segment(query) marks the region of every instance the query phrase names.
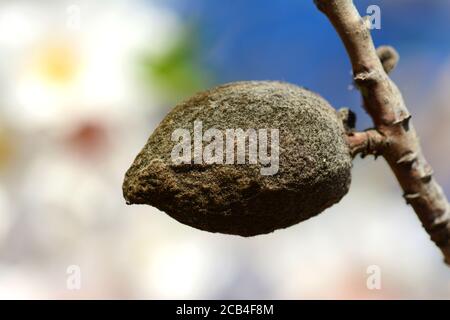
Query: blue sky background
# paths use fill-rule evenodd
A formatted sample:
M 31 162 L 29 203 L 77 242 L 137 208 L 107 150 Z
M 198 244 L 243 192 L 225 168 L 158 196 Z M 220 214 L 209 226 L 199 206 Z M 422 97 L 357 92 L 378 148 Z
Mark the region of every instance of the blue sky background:
M 325 97 L 337 108 L 341 106 L 349 106 L 356 111 L 360 119 L 358 127 L 370 126 L 370 121 L 359 106 L 360 102 L 359 93 L 348 89 L 351 82 L 350 65 L 342 44 L 326 18 L 315 7 L 312 1 L 289 0 L 271 1 L 250 0 L 242 1 L 234 0 L 226 1 L 194 0 L 186 1 L 172 0 L 160 2 L 172 8 L 188 23 L 195 23 L 198 27 L 197 34 L 200 40 L 199 60 L 204 67 L 215 76 L 213 84 L 241 80 L 263 80 L 267 79 L 288 81 L 317 91 Z M 413 110 L 420 99 L 432 86 L 440 67 L 447 61 L 450 53 L 450 35 L 447 31 L 450 17 L 450 6 L 448 2 L 439 0 L 427 1 L 421 0 L 387 1 L 364 0 L 355 2 L 363 14 L 369 5 L 375 4 L 380 6 L 382 16 L 381 29 L 372 32 L 376 45 L 387 44 L 395 46 L 401 55 L 402 62 L 393 76 L 395 80 L 404 80 L 398 84 L 404 91 L 406 98 L 411 100 L 410 106 Z

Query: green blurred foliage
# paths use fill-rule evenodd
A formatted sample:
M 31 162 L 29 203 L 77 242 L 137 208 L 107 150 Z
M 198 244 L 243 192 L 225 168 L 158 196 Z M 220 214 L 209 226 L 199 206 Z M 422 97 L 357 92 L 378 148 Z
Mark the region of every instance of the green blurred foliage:
M 198 60 L 199 54 L 199 49 L 198 40 L 196 36 L 195 28 L 186 28 L 187 30 L 182 34 L 171 48 L 162 55 L 156 56 L 149 54 L 144 54 L 140 60 L 144 78 L 149 83 L 156 84 L 160 94 L 169 103 L 174 103 L 193 94 L 194 93 L 207 87 L 211 77 L 201 65 Z

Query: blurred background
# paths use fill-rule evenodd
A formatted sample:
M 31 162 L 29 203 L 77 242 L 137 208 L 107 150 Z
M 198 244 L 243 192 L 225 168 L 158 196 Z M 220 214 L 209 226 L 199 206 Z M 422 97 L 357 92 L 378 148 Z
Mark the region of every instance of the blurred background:
M 440 252 L 428 238 L 411 208 L 406 205 L 396 182 L 383 159 L 355 160 L 351 190 L 341 202 L 317 217 L 288 229 L 248 239 L 202 232 L 181 224 L 150 206 L 125 206 L 121 189 L 124 173 L 152 131 L 174 104 L 197 91 L 222 83 L 239 80 L 285 80 L 319 92 L 337 108 L 347 106 L 356 111 L 360 130 L 372 126 L 369 117 L 362 111 L 359 94 L 351 85 L 351 67 L 342 45 L 326 18 L 316 10 L 312 0 L 236 0 L 220 1 L 198 0 L 135 0 L 63 1 L 1 0 L 0 5 L 0 298 L 163 299 L 175 298 L 204 299 L 377 299 L 450 298 L 450 270 L 443 264 Z M 438 180 L 450 195 L 450 32 L 450 2 L 440 0 L 364 1 L 355 1 L 363 14 L 369 5 L 376 4 L 381 7 L 381 30 L 372 31 L 376 44 L 394 44 L 401 56 L 401 62 L 393 74 L 413 115 L 426 155 L 433 166 Z M 82 272 L 80 290 L 69 290 L 67 283 L 73 264 Z M 381 271 L 381 290 L 371 290 L 366 286 L 373 265 Z

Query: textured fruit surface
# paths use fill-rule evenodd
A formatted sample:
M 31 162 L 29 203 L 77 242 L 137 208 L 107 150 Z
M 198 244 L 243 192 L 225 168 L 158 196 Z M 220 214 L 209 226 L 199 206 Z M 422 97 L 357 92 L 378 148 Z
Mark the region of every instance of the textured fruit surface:
M 316 215 L 341 199 L 348 192 L 351 176 L 351 159 L 345 139 L 343 126 L 334 109 L 320 96 L 308 90 L 291 84 L 267 81 L 253 81 L 226 84 L 198 94 L 176 106 L 164 119 L 156 129 L 126 174 L 123 186 L 124 196 L 128 204 L 148 204 L 156 207 L 182 223 L 202 230 L 247 236 L 268 233 L 281 228 L 285 228 Z M 170 156 L 175 143 L 171 138 L 174 131 L 179 128 L 187 128 L 193 136 L 194 121 L 202 121 L 203 131 L 213 127 L 224 133 L 230 128 L 253 129 L 279 129 L 279 170 L 273 175 L 261 175 L 262 163 L 252 164 L 175 164 Z

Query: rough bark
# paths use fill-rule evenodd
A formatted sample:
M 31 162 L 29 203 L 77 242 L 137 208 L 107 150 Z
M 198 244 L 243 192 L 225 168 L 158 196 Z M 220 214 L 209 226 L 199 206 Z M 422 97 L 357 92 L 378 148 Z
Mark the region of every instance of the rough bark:
M 398 56 L 394 49 L 390 47 L 381 47 L 376 51 L 366 20 L 362 18 L 351 0 L 315 0 L 318 9 L 326 15 L 335 28 L 344 44 L 351 61 L 355 83 L 362 94 L 364 107 L 374 121 L 375 129 L 360 133 L 349 133 L 348 141 L 355 154 L 359 152 L 380 154 L 385 158 L 403 190 L 406 202 L 412 206 L 427 232 L 442 252 L 446 263 L 450 265 L 450 207 L 447 199 L 441 188 L 434 178 L 432 169 L 425 159 L 420 146 L 418 137 L 411 121 L 411 116 L 406 107 L 400 91 L 387 74 L 397 64 Z

